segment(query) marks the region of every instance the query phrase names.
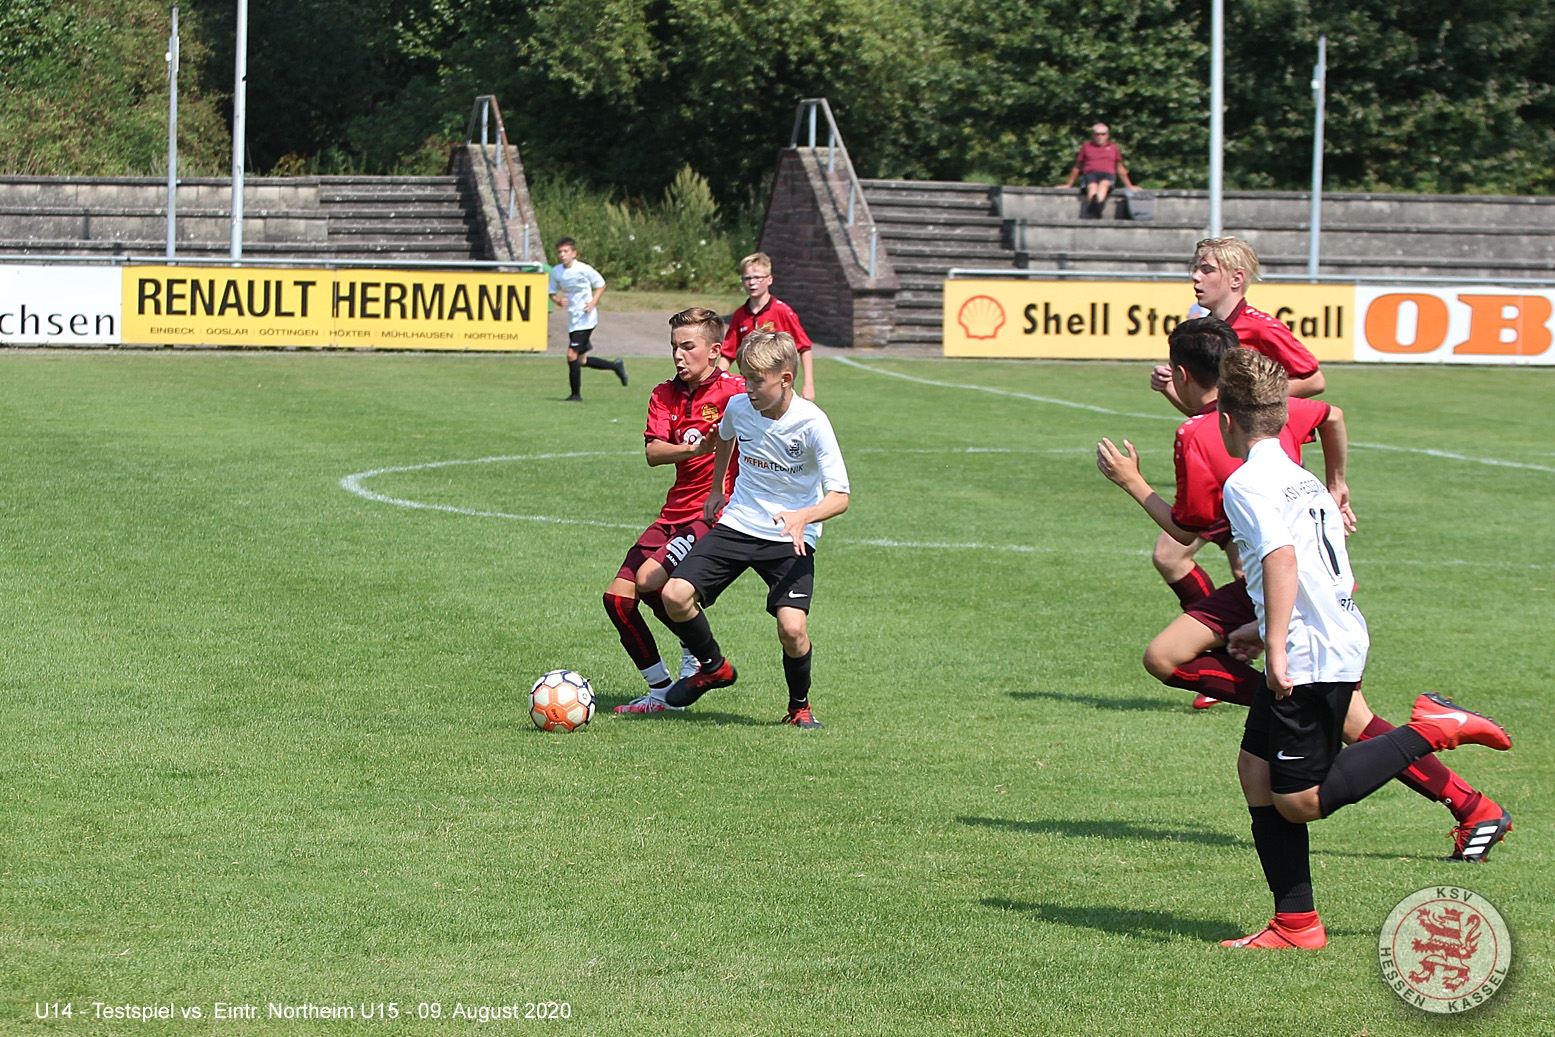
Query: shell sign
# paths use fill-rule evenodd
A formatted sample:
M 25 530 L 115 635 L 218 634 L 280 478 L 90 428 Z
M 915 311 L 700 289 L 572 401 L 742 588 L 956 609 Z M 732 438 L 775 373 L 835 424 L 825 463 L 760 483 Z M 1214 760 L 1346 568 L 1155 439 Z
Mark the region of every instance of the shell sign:
M 1480 286 L 1430 287 L 1260 282 L 1249 291 L 1248 303 L 1286 324 L 1320 361 L 1486 364 L 1555 364 L 1555 291 Z M 1167 356 L 1167 335 L 1186 317 L 1195 300 L 1186 276 L 1181 281 L 958 279 L 944 281 L 943 347 L 945 356 L 1157 360 Z

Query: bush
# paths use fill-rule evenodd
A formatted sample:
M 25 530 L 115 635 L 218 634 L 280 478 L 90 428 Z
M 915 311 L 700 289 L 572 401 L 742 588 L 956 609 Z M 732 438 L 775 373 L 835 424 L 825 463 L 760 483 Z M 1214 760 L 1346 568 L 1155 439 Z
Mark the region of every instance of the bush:
M 540 180 L 531 186 L 538 222 L 547 239 L 547 256 L 555 262 L 554 239 L 564 236 L 575 238 L 582 258 L 600 270 L 614 289 L 727 289 L 737 286 L 737 260 L 754 249 L 759 217 L 753 206 L 744 208 L 727 223 L 720 222 L 720 211 L 706 179 L 687 165 L 680 170 L 657 204 L 617 198 L 614 191 L 603 191 L 562 179 Z

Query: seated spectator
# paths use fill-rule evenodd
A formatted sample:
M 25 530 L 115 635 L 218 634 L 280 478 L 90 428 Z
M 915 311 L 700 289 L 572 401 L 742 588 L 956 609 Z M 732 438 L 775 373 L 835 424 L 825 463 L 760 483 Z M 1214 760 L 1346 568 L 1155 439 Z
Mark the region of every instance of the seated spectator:
M 1092 127 L 1093 138 L 1083 143 L 1071 168 L 1068 180 L 1059 187 L 1072 188 L 1079 177 L 1085 200 L 1081 218 L 1100 218 L 1106 200 L 1117 178 L 1121 177 L 1125 188 L 1133 188 L 1119 148 L 1116 144 L 1111 142 L 1107 125 L 1099 123 Z

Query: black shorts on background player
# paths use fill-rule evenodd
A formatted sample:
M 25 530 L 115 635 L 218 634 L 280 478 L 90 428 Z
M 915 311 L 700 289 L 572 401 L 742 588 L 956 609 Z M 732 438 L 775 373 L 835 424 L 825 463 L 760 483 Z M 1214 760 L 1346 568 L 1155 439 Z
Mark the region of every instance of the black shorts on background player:
M 754 569 L 769 587 L 766 610 L 775 616 L 779 607 L 792 607 L 808 613 L 813 592 L 814 574 L 814 547 L 807 547 L 805 555 L 795 555 L 793 542 L 761 539 L 718 524 L 701 537 L 675 570 L 675 576 L 692 584 L 696 589 L 702 606 L 707 607 L 747 569 Z

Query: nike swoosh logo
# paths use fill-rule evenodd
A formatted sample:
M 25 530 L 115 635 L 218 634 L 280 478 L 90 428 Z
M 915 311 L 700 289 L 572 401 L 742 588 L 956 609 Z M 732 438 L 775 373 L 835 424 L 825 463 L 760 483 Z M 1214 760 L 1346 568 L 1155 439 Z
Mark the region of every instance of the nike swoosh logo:
M 1460 712 L 1447 712 L 1449 713 L 1429 714 L 1422 714 L 1421 719 L 1430 719 L 1455 720 L 1460 728 L 1466 722 L 1468 718 L 1467 714 Z
M 787 597 L 792 598 L 802 598 L 807 597 L 807 594 L 791 591 L 787 593 Z
M 1301 760 L 1305 758 L 1304 756 L 1289 756 L 1284 753 L 1282 749 L 1276 753 L 1276 758 L 1283 761 L 1290 761 Z

